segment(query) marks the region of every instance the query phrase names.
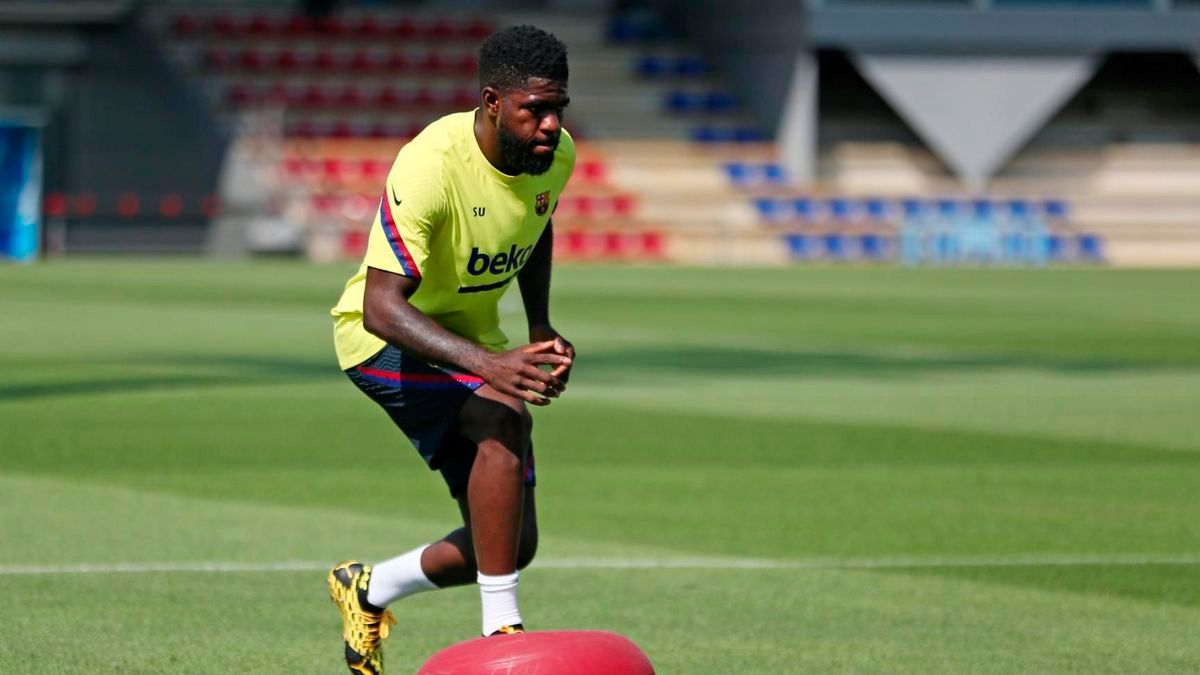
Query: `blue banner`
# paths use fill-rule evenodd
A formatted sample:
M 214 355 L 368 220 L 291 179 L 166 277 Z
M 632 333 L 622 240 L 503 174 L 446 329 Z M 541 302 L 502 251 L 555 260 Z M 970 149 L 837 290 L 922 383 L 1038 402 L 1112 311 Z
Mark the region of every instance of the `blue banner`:
M 0 123 L 0 258 L 23 262 L 35 261 L 38 257 L 40 244 L 41 160 L 40 136 L 38 128 Z

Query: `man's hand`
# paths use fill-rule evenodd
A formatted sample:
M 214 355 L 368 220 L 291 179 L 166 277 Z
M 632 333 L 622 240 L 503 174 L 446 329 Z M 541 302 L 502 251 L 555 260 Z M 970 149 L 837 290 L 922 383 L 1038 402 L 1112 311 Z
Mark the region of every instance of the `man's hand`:
M 555 329 L 548 325 L 539 325 L 530 327 L 529 334 L 531 343 L 539 343 L 552 342 L 554 353 L 560 354 L 569 358 L 570 362 L 564 365 L 556 367 L 551 373 L 555 376 L 560 378 L 564 385 L 569 381 L 570 372 L 575 356 L 575 349 L 572 344 L 560 335 Z
M 556 373 L 565 368 L 570 369 L 571 358 L 557 351 L 553 340 L 534 343 L 504 352 L 488 354 L 480 367 L 474 369 L 490 386 L 500 392 L 539 406 L 549 405 L 552 398 L 557 398 L 566 385 Z M 554 366 L 554 372 L 547 372 L 539 369 L 540 364 Z

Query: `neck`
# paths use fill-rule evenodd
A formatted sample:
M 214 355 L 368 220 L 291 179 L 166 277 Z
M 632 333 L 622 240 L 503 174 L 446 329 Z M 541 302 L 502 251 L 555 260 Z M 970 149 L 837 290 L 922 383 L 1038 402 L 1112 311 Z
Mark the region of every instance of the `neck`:
M 484 110 L 481 108 L 476 110 L 474 122 L 474 133 L 475 139 L 482 153 L 492 166 L 502 173 L 512 176 L 518 175 L 504 162 L 500 146 L 496 123 L 485 115 Z

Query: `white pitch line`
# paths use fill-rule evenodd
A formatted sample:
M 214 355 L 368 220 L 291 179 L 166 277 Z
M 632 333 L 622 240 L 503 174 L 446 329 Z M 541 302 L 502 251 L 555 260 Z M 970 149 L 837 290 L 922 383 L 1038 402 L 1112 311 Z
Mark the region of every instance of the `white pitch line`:
M 621 570 L 644 569 L 769 570 L 826 570 L 915 569 L 981 567 L 1098 566 L 1200 565 L 1200 553 L 1180 554 L 1088 554 L 933 557 L 822 558 L 780 560 L 743 558 L 625 558 L 620 559 L 586 558 L 561 558 L 535 562 L 533 567 L 541 569 Z M 35 575 L 149 573 L 207 573 L 306 572 L 327 570 L 332 561 L 230 562 L 87 563 L 67 565 L 0 565 L 0 576 Z

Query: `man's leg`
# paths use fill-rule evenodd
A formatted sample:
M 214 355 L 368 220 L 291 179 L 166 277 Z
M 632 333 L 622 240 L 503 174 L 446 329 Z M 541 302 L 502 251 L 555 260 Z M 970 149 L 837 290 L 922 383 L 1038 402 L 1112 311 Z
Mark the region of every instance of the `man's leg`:
M 532 489 L 525 490 L 524 480 L 531 422 L 523 403 L 484 386 L 468 399 L 460 413 L 445 452 L 474 454 L 465 494 L 458 497 L 464 525 L 437 542 L 376 565 L 371 583 L 369 601 L 381 608 L 400 598 L 425 590 L 467 584 L 479 580 L 479 571 L 488 579 L 503 578 L 502 586 L 513 586 L 513 603 L 515 607 L 515 580 L 508 579 L 531 561 L 537 546 L 536 512 Z M 485 560 L 481 570 L 476 563 Z
M 529 449 L 532 420 L 523 401 L 501 394 L 485 384 L 464 406 L 456 423 L 455 432 L 476 444 L 477 450 L 467 486 L 467 509 L 481 595 L 483 635 L 520 628 L 522 621 L 517 605 L 517 561 L 523 508 L 525 460 Z

